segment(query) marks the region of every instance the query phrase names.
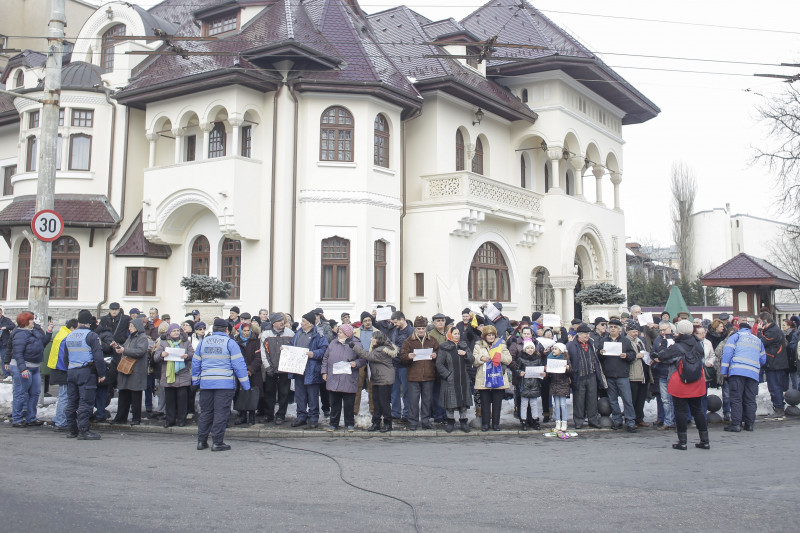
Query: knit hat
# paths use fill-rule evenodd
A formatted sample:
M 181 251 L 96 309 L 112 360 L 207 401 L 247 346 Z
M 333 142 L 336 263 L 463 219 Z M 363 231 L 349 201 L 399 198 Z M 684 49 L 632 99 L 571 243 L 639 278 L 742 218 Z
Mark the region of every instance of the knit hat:
M 360 318 L 360 320 L 363 324 L 363 321 L 367 318 L 373 319 L 371 313 L 365 311 L 361 313 Z
M 591 333 L 591 328 L 586 324 L 581 323 L 576 329 L 576 333 Z
M 180 327 L 177 323 L 172 323 L 168 326 L 167 331 L 167 335 L 169 336 L 173 330 L 179 330 L 179 332 L 181 328 Z
M 217 328 L 218 327 L 222 327 L 227 328 L 229 325 L 227 320 L 220 318 L 215 318 L 213 322 L 213 327 Z
M 685 335 L 689 335 L 693 333 L 694 329 L 692 322 L 685 320 L 680 320 L 677 324 L 676 330 L 678 334 Z
M 423 316 L 417 316 L 414 321 L 413 327 L 414 325 L 415 329 L 417 327 L 426 327 L 427 325 L 427 319 Z
M 286 320 L 282 313 L 278 313 L 276 312 L 270 314 L 269 317 L 270 322 L 274 324 L 275 323 Z
M 194 331 L 196 323 L 192 320 L 186 320 L 180 325 L 186 325 L 190 326 L 191 330 Z
M 527 316 L 523 316 L 519 322 L 521 324 L 528 324 L 528 325 L 532 323 L 531 317 Z
M 561 353 L 565 353 L 566 351 L 566 346 L 562 343 L 558 342 L 554 344 L 554 348 L 558 348 Z
M 304 319 L 313 325 L 316 321 L 316 314 L 312 311 L 302 315 L 303 320 Z
M 343 325 L 339 326 L 339 331 L 345 334 L 345 336 L 349 338 L 353 336 L 354 332 L 354 327 L 350 324 L 341 324 Z
M 528 347 L 532 347 L 535 348 L 535 344 L 531 341 L 525 341 L 523 345 L 523 350 L 527 350 Z
M 533 312 L 531 316 L 532 323 L 538 320 L 542 315 L 542 313 L 540 312 Z
M 240 313 L 240 310 L 238 306 L 233 306 L 232 308 L 231 306 L 230 312 Z
M 91 324 L 93 320 L 93 314 L 89 311 L 84 309 L 79 312 L 77 319 L 80 324 Z

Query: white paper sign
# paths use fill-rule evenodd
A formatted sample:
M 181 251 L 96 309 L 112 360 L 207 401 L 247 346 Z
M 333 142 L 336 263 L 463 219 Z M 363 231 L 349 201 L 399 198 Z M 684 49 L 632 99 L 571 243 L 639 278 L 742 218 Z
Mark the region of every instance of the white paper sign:
M 651 365 L 652 360 L 651 359 L 650 352 L 644 351 L 640 353 L 644 354 L 643 355 L 643 359 L 644 363 L 648 365 L 648 366 Z
M 675 343 L 673 339 L 666 339 L 667 347 L 669 347 L 673 345 Z
M 562 359 L 547 359 L 546 373 L 566 373 L 567 360 Z
M 392 311 L 390 307 L 383 307 L 376 310 L 376 315 L 375 320 L 378 321 L 391 320 Z
M 352 369 L 351 365 L 349 361 L 342 361 L 334 363 L 333 368 L 333 374 L 335 375 L 340 374 L 344 374 L 348 375 L 352 373 Z
M 530 366 L 525 368 L 525 374 L 524 379 L 534 378 L 541 378 L 541 376 L 545 371 L 545 366 Z
M 550 338 L 544 337 L 538 337 L 536 340 L 542 346 L 544 350 L 546 350 L 550 348 L 555 344 L 555 340 Z
M 494 321 L 502 314 L 491 302 L 487 302 L 486 309 L 485 307 L 484 313 L 489 320 Z
M 543 314 L 543 326 L 553 328 L 561 328 L 561 320 L 559 315 L 555 314 Z
M 186 353 L 185 349 L 168 347 L 163 350 L 165 355 L 163 358 L 165 362 L 182 362 L 185 360 L 182 356 Z
M 622 342 L 605 342 L 603 346 L 604 354 L 605 356 L 613 355 L 617 355 L 617 356 L 622 354 Z
M 642 312 L 638 317 L 638 324 L 644 327 L 654 322 L 652 312 Z
M 414 356 L 413 360 L 416 361 L 426 360 L 430 360 L 433 352 L 433 348 L 429 348 L 425 349 L 414 349 Z
M 304 374 L 308 359 L 308 349 L 294 346 L 283 346 L 280 355 L 278 371 L 294 374 Z

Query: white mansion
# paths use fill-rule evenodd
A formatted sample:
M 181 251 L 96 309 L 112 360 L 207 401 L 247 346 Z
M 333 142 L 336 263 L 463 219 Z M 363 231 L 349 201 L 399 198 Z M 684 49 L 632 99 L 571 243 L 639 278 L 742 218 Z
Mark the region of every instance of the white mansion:
M 391 303 L 411 316 L 442 311 L 455 317 L 465 305 L 499 300 L 512 318 L 542 309 L 573 317 L 575 288 L 606 281 L 625 287 L 625 223 L 618 199 L 623 165 L 622 125 L 644 123 L 660 113 L 657 107 L 578 42 L 524 0 L 493 0 L 462 20 L 432 21 L 404 6 L 368 15 L 352 0 L 167 0 L 148 10 L 119 1 L 102 6 L 85 22 L 64 65 L 56 207 L 67 227 L 53 248 L 51 309 L 59 318 L 80 308 L 100 309 L 117 300 L 125 309 L 157 307 L 177 317 L 190 308 L 180 278 L 198 272 L 233 282 L 234 292 L 224 304 L 255 312 L 262 307 L 299 314 L 320 306 L 331 318 Z M 40 105 L 31 100 L 1 96 L 0 101 L 0 163 L 4 176 L 0 213 L 0 264 L 6 308 L 26 308 L 30 255 L 30 221 L 35 209 Z M 10 59 L 0 81 L 10 90 L 34 97 L 42 94 L 44 55 L 27 50 Z M 164 40 L 163 36 L 208 37 L 204 40 Z M 496 38 L 497 47 L 481 46 L 485 40 Z

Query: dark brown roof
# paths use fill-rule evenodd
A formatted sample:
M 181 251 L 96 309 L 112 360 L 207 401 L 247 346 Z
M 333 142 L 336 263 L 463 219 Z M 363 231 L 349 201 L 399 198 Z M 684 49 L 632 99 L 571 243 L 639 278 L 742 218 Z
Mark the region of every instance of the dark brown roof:
M 491 0 L 461 21 L 463 26 L 484 39 L 497 36 L 497 43 L 543 46 L 544 50 L 509 47 L 496 47 L 487 65 L 487 74 L 498 77 L 556 70 L 562 70 L 594 92 L 626 112 L 623 124 L 641 123 L 655 117 L 661 111 L 658 107 L 590 51 L 525 0 Z
M 118 243 L 110 252 L 117 256 L 143 257 L 162 258 L 169 258 L 172 251 L 170 247 L 166 245 L 154 244 L 150 242 L 144 237 L 142 219 L 142 212 L 140 211 Z
M 118 225 L 119 217 L 105 196 L 70 194 L 55 194 L 54 210 L 64 219 L 65 226 L 74 227 L 85 227 L 104 228 Z M 7 207 L 0 212 L 0 226 L 29 226 L 36 211 L 36 197 L 33 195 L 17 196 Z
M 800 287 L 800 281 L 764 259 L 758 258 L 745 253 L 741 253 L 712 270 L 701 278 L 704 285 L 711 286 L 731 286 L 756 285 L 773 286 L 777 288 L 787 288 L 796 289 Z
M 43 67 L 46 63 L 47 56 L 45 54 L 27 49 L 9 58 L 9 59 L 5 69 L 0 77 L 0 82 L 5 83 L 12 70 L 21 66 L 26 68 Z

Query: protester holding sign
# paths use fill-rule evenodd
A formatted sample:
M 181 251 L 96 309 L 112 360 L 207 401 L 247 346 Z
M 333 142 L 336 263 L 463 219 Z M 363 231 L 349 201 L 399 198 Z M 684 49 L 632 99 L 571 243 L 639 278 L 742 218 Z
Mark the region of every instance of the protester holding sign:
M 490 423 L 494 431 L 499 431 L 500 414 L 504 393 L 509 387 L 503 365 L 509 365 L 512 361 L 511 355 L 502 339 L 498 338 L 497 331 L 494 326 L 487 325 L 483 327 L 482 339 L 476 343 L 473 351 L 474 365 L 477 369 L 475 385 L 475 389 L 481 392 L 482 422 L 481 431 L 488 431 Z
M 191 361 L 194 351 L 191 341 L 183 337 L 180 325 L 173 323 L 168 326 L 166 338 L 160 341 L 154 351 L 153 358 L 156 363 L 164 362 L 161 366 L 161 374 L 160 383 L 165 392 L 165 418 L 164 427 L 170 427 L 177 424 L 182 427 L 186 425 L 188 406 L 188 397 L 191 384 Z M 174 353 L 177 357 L 167 357 Z
M 636 432 L 635 417 L 629 378 L 631 364 L 636 358 L 636 352 L 629 339 L 621 334 L 621 320 L 612 318 L 608 323 L 608 334 L 598 339 L 597 347 L 602 367 L 608 386 L 608 395 L 612 410 L 613 429 L 621 429 L 623 425 L 623 413 L 619 408 L 618 398 L 622 397 L 624 408 L 624 424 L 628 432 Z
M 294 374 L 296 407 L 297 411 L 297 419 L 292 423 L 292 427 L 298 427 L 308 423 L 309 427 L 317 428 L 319 419 L 319 395 L 320 385 L 324 382 L 322 376 L 322 362 L 329 345 L 327 337 L 321 335 L 315 325 L 316 316 L 312 311 L 302 316 L 300 327 L 292 339 L 291 346 L 305 350 L 307 360 L 303 374 Z
M 323 356 L 321 370 L 321 377 L 325 381 L 329 395 L 331 410 L 328 431 L 332 432 L 338 429 L 341 415 L 344 411 L 344 423 L 348 432 L 353 432 L 355 428 L 354 405 L 358 380 L 358 369 L 366 364 L 365 360 L 359 357 L 352 347 L 361 342 L 354 335 L 354 327 L 349 324 L 342 324 L 337 333 L 337 339 L 330 343 Z
M 548 367 L 547 365 L 548 373 L 551 379 L 550 386 L 550 393 L 553 398 L 553 417 L 556 422 L 555 431 L 567 431 L 567 398 L 570 394 L 570 382 L 571 368 L 569 364 L 569 358 L 565 344 L 560 343 L 555 343 L 547 357 Z M 563 368 L 564 372 L 550 372 L 551 362 L 563 363 L 563 365 L 555 365 Z
M 415 431 L 421 422 L 423 429 L 433 429 L 431 421 L 434 381 L 436 374 L 435 362 L 440 344 L 427 332 L 427 320 L 421 316 L 417 316 L 414 321 L 414 333 L 404 341 L 401 348 L 399 360 L 401 365 L 408 368 L 409 414 L 409 430 Z

